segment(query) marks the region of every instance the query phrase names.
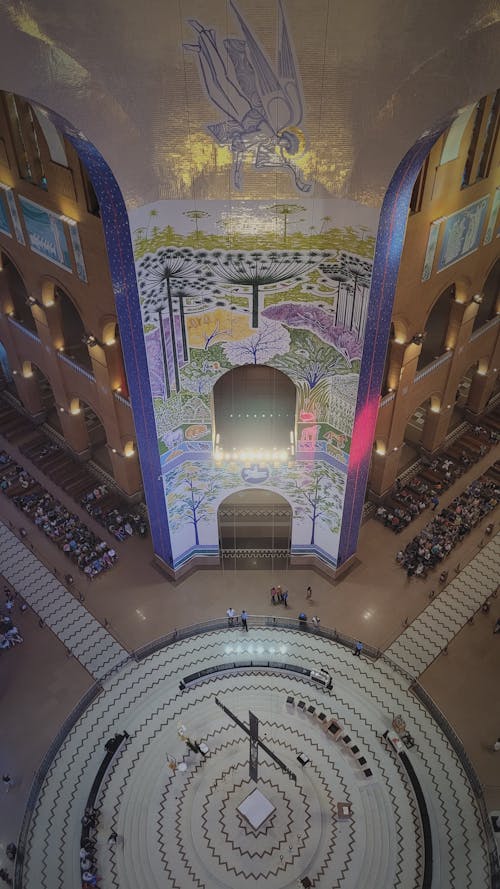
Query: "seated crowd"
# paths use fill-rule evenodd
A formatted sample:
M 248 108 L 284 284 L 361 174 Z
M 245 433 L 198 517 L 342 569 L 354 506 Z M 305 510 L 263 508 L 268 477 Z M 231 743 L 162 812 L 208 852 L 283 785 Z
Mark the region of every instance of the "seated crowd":
M 147 535 L 147 523 L 143 516 L 136 511 L 130 513 L 127 505 L 116 491 L 112 491 L 107 485 L 102 483 L 88 466 L 78 462 L 58 444 L 37 428 L 29 441 L 22 444 L 20 450 L 27 457 L 46 475 L 59 485 L 84 508 L 95 520 L 109 531 L 119 541 L 125 541 L 136 532 L 143 537 Z
M 142 537 L 147 536 L 147 527 L 145 519 L 138 513 L 128 513 L 114 505 L 105 504 L 109 497 L 109 489 L 105 484 L 101 484 L 85 494 L 81 499 L 81 506 L 97 521 L 101 524 L 120 541 L 125 540 L 136 532 Z
M 411 478 L 404 483 L 397 479 L 394 489 L 376 509 L 375 518 L 396 533 L 400 533 L 405 528 L 428 507 L 435 509 L 439 503 L 439 496 L 476 462 L 487 453 L 497 434 L 479 425 L 464 434 L 442 454 L 429 457 L 422 454 L 419 468 Z
M 12 610 L 14 606 L 14 594 L 10 591 L 9 587 L 4 587 L 5 599 L 5 604 L 0 614 L 0 649 L 4 650 L 12 647 L 17 644 L 21 644 L 24 640 L 12 619 Z M 27 607 L 25 604 L 22 604 L 20 610 L 25 611 Z
M 426 576 L 428 570 L 441 563 L 451 551 L 478 523 L 483 517 L 498 505 L 500 492 L 498 481 L 488 474 L 473 482 L 429 523 L 422 530 L 405 548 L 397 553 L 396 560 L 406 569 L 408 576 Z
M 4 451 L 0 456 L 0 487 L 7 496 L 71 559 L 74 564 L 90 578 L 94 577 L 113 565 L 118 557 L 115 550 L 91 531 L 80 519 L 38 484 L 36 479 L 28 475 L 25 470 L 13 461 L 6 460 Z

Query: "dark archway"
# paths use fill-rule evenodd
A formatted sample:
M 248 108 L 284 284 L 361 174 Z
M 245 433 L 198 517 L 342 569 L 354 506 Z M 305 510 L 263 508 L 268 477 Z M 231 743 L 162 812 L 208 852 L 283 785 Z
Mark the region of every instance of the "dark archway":
M 296 388 L 288 376 L 272 367 L 265 365 L 245 365 L 235 368 L 222 376 L 215 385 L 213 391 L 215 426 L 218 446 L 225 452 L 244 449 L 254 450 L 259 448 L 283 450 L 289 449 L 291 442 L 291 433 L 295 428 L 296 406 Z
M 7 285 L 7 289 L 12 303 L 14 315 L 14 319 L 31 331 L 36 333 L 36 324 L 31 310 L 31 306 L 29 302 L 29 295 L 23 280 L 19 272 L 14 264 L 6 254 L 2 252 L 1 254 L 3 270 L 2 274 L 6 277 Z
M 292 524 L 292 508 L 285 498 L 270 490 L 255 488 L 237 492 L 228 497 L 219 505 L 218 514 L 219 542 L 222 563 L 226 567 L 237 569 L 260 568 L 282 569 L 286 567 L 290 551 Z
M 71 299 L 61 287 L 56 286 L 54 292 L 55 301 L 59 308 L 60 312 L 61 324 L 64 342 L 64 353 L 73 361 L 88 370 L 92 372 L 92 364 L 87 343 L 85 342 L 86 336 L 86 332 L 79 313 Z
M 64 435 L 59 416 L 61 406 L 57 405 L 52 386 L 50 381 L 40 369 L 39 367 L 32 363 L 32 370 L 38 386 L 42 408 L 46 418 L 45 422 L 56 432 L 60 435 Z
M 425 367 L 445 351 L 445 343 L 449 322 L 451 301 L 455 295 L 455 286 L 453 283 L 441 293 L 428 316 L 425 325 L 425 336 L 419 357 L 417 367 L 417 371 Z
M 83 414 L 87 431 L 91 454 L 91 460 L 113 477 L 114 474 L 108 447 L 106 430 L 104 424 L 101 419 L 90 405 L 79 398 L 81 410 Z
M 481 301 L 476 315 L 474 320 L 473 331 L 478 329 L 496 316 L 498 302 L 500 298 L 500 259 L 494 264 L 487 277 L 482 292 L 478 297 Z

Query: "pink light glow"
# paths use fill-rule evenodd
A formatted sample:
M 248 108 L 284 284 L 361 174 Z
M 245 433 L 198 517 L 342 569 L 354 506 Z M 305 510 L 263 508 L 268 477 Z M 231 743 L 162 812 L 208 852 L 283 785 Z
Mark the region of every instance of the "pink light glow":
M 373 396 L 356 416 L 353 433 L 349 464 L 349 470 L 357 469 L 359 464 L 363 462 L 371 448 L 374 435 L 378 411 L 378 396 Z

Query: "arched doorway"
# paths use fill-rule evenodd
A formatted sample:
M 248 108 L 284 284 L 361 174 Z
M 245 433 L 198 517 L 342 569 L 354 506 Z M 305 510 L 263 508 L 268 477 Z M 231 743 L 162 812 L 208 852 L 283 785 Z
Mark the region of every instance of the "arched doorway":
M 260 448 L 282 450 L 290 447 L 295 427 L 296 399 L 296 390 L 292 381 L 282 372 L 266 365 L 244 365 L 235 368 L 222 376 L 217 382 L 213 391 L 216 443 L 225 452 Z
M 287 566 L 290 549 L 292 525 L 292 510 L 286 499 L 272 491 L 259 488 L 235 492 L 220 503 L 218 511 L 219 545 L 223 567 L 238 569 L 282 569 Z
M 60 435 L 64 435 L 59 416 L 60 411 L 57 405 L 52 386 L 49 380 L 41 370 L 37 366 L 32 363 L 33 374 L 37 382 L 42 408 L 46 418 L 45 422 L 56 432 Z
M 15 265 L 6 254 L 2 252 L 1 259 L 1 264 L 3 269 L 2 275 L 6 277 L 6 286 L 13 308 L 13 318 L 29 330 L 36 333 L 36 324 L 31 309 L 31 305 L 29 301 L 29 295 L 23 280 Z
M 487 277 L 482 292 L 479 296 L 480 302 L 478 310 L 474 320 L 473 331 L 477 330 L 495 316 L 497 309 L 497 305 L 500 298 L 500 260 L 497 260 Z
M 91 458 L 95 463 L 113 477 L 113 469 L 108 447 L 106 430 L 102 421 L 89 404 L 79 399 L 85 422 L 91 453 Z
M 66 355 L 78 364 L 87 370 L 92 371 L 92 364 L 86 340 L 86 332 L 79 313 L 77 309 L 70 298 L 61 287 L 56 286 L 54 290 L 55 301 L 59 308 L 61 320 L 61 325 L 64 342 L 64 351 Z
M 435 396 L 427 399 L 415 409 L 408 421 L 405 429 L 404 438 L 401 450 L 398 472 L 399 475 L 412 465 L 418 460 L 425 427 L 429 411 L 432 410 Z
M 455 294 L 455 285 L 453 284 L 441 293 L 428 316 L 425 327 L 425 336 L 418 360 L 417 371 L 425 367 L 445 351 L 445 341 L 448 328 L 450 313 L 450 303 Z

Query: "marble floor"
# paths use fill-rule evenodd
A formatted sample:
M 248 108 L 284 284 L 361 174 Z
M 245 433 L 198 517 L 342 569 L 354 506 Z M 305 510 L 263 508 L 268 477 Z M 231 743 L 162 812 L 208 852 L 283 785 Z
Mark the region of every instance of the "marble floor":
M 0 691 L 4 715 L 0 737 L 0 753 L 2 770 L 10 771 L 18 783 L 10 792 L 0 797 L 0 866 L 7 865 L 2 853 L 8 841 L 16 840 L 33 775 L 52 739 L 81 696 L 89 691 L 95 678 L 102 682 L 104 690 L 92 707 L 100 705 L 115 682 L 124 682 L 123 689 L 130 686 L 133 669 L 137 670 L 136 701 L 123 711 L 124 723 L 117 726 L 135 725 L 136 711 L 149 707 L 150 692 L 138 693 L 146 661 L 137 666 L 130 662 L 109 679 L 103 679 L 107 671 L 105 664 L 108 652 L 118 663 L 146 642 L 179 627 L 223 615 L 229 604 L 239 610 L 244 607 L 252 614 L 286 614 L 281 606 L 271 606 L 268 590 L 273 583 L 288 587 L 290 594 L 288 614 L 294 618 L 305 605 L 310 617 L 316 613 L 324 626 L 335 626 L 342 631 L 384 650 L 403 662 L 403 666 L 417 677 L 439 705 L 463 741 L 483 784 L 489 808 L 500 807 L 500 761 L 492 751 L 492 743 L 500 732 L 500 715 L 498 704 L 497 678 L 500 665 L 500 635 L 493 636 L 492 627 L 500 612 L 496 599 L 491 597 L 491 613 L 471 615 L 494 588 L 494 578 L 500 576 L 497 538 L 484 538 L 484 531 L 480 526 L 454 551 L 449 560 L 451 581 L 435 600 L 429 600 L 429 594 L 437 584 L 437 577 L 431 574 L 427 580 L 408 579 L 394 561 L 395 553 L 430 519 L 426 512 L 398 537 L 371 519 L 364 525 L 361 531 L 357 563 L 344 579 L 334 584 L 325 578 L 306 570 L 281 572 L 263 571 L 200 571 L 175 584 L 166 579 L 151 566 L 151 547 L 148 540 L 133 539 L 119 546 L 119 564 L 103 577 L 89 584 L 84 578 L 76 577 L 74 588 L 68 591 L 52 577 L 55 569 L 59 578 L 64 577 L 68 564 L 63 555 L 34 528 L 29 527 L 31 552 L 18 542 L 14 544 L 8 532 L 2 541 L 0 569 L 8 580 L 16 581 L 22 587 L 19 591 L 33 607 L 21 614 L 17 603 L 13 614 L 25 640 L 24 644 L 0 653 L 2 676 Z M 112 795 L 107 800 L 105 830 L 123 817 L 124 822 L 118 826 L 132 837 L 136 828 L 147 847 L 146 835 L 150 826 L 158 840 L 157 851 L 151 853 L 156 863 L 154 873 L 163 875 L 161 885 L 198 885 L 197 879 L 216 880 L 206 886 L 240 885 L 236 882 L 218 882 L 208 867 L 212 853 L 206 852 L 200 865 L 202 877 L 193 877 L 192 882 L 182 882 L 187 879 L 183 862 L 177 862 L 179 882 L 165 883 L 165 872 L 161 870 L 161 860 L 169 860 L 172 850 L 164 851 L 157 827 L 160 802 L 157 793 L 150 809 L 147 797 L 135 808 L 131 785 L 140 786 L 139 775 L 134 771 L 134 782 L 129 775 L 126 782 L 127 806 L 121 811 Z M 392 689 L 398 688 L 396 699 L 406 706 L 413 722 L 415 715 L 415 704 L 405 682 L 392 671 L 390 679 L 380 679 L 381 673 L 392 670 L 389 665 L 353 662 L 352 656 L 343 649 L 336 653 L 331 650 L 324 655 L 343 662 L 347 685 L 343 690 L 343 700 L 348 708 L 349 701 L 354 701 L 358 675 L 371 675 L 370 682 L 390 682 Z M 475 818 L 473 805 L 469 799 L 466 819 L 473 819 L 466 830 L 471 832 L 469 841 L 473 865 L 469 865 L 459 851 L 460 842 L 456 840 L 457 864 L 452 883 L 449 869 L 445 881 L 435 885 L 484 885 L 484 850 L 480 830 L 471 826 Z M 338 802 L 340 787 L 350 787 L 359 815 L 359 823 L 354 830 L 353 849 L 364 835 L 364 845 L 373 845 L 375 834 L 370 832 L 368 811 L 377 819 L 377 805 L 383 805 L 378 790 L 371 790 L 357 776 L 351 785 L 337 785 L 330 788 L 331 798 Z M 365 867 L 364 873 L 374 873 L 377 866 L 380 881 L 372 886 L 417 885 L 418 875 L 414 875 L 414 882 L 382 882 L 398 873 L 396 859 L 386 851 L 383 858 L 381 850 L 376 862 L 366 857 L 363 865 L 357 858 L 352 870 L 337 878 L 342 886 L 351 886 L 357 867 Z M 139 870 L 136 884 L 124 882 L 130 863 L 125 857 L 121 858 L 119 846 L 114 853 L 103 847 L 99 865 L 105 879 L 101 885 L 119 885 L 127 889 L 128 885 L 157 886 L 155 882 L 148 883 Z M 151 751 L 152 761 L 162 773 L 162 794 L 167 785 L 168 769 L 163 758 L 167 753 L 177 755 L 172 745 L 177 736 L 168 734 L 176 725 L 176 710 L 173 706 L 172 719 L 158 720 L 151 710 L 151 722 L 158 727 L 158 747 L 152 742 Z M 390 693 L 388 698 L 384 695 L 377 704 L 377 715 L 373 716 L 372 735 L 367 740 L 380 757 L 380 730 L 394 715 Z M 296 885 L 297 877 L 305 874 L 286 857 L 287 848 L 277 853 L 275 886 Z M 45 578 L 51 601 L 45 602 L 30 579 L 31 568 L 21 566 L 29 564 L 35 554 L 49 569 Z M 497 447 L 440 499 L 443 506 L 500 455 Z M 330 757 L 342 776 L 346 757 L 350 767 L 354 765 L 342 746 L 330 743 L 328 750 L 318 754 L 321 763 L 326 763 Z M 275 716 L 277 725 L 283 727 L 285 714 L 294 734 L 300 730 L 302 716 L 283 707 L 281 691 L 276 691 L 276 707 L 282 708 Z M 189 767 L 183 779 L 207 791 L 205 774 L 208 770 L 195 762 L 190 754 Z M 4 498 L 0 499 L 0 515 L 6 525 L 11 522 L 16 529 L 20 524 L 18 511 Z M 51 889 L 58 885 L 68 887 L 77 886 L 70 851 L 71 864 L 64 863 L 62 873 L 69 882 L 53 883 L 47 871 L 45 885 Z M 260 716 L 263 721 L 269 720 L 274 708 L 274 691 L 269 692 L 269 699 L 263 691 L 256 696 L 261 705 Z M 102 733 L 100 723 L 92 728 L 91 736 L 97 747 L 110 729 L 116 730 L 115 723 L 107 722 L 103 715 Z M 281 689 L 293 681 L 301 693 L 301 679 L 272 675 L 271 688 Z M 175 792 L 165 803 L 165 817 L 185 819 L 186 814 L 174 805 Z M 73 619 L 92 645 L 78 645 L 79 633 L 68 643 Z M 368 691 L 365 697 L 352 704 L 359 715 L 372 705 Z M 442 759 L 446 769 L 450 768 L 447 757 L 454 761 L 446 741 L 440 736 L 439 743 L 442 747 Z M 321 870 L 322 853 L 309 854 L 308 860 L 318 876 Z M 200 702 L 203 720 L 193 727 L 200 734 L 205 734 L 209 715 Z M 158 654 L 158 670 L 171 671 L 166 659 L 173 649 Z M 218 750 L 214 778 L 226 768 L 223 753 Z M 312 809 L 321 821 L 325 814 L 314 810 L 315 791 L 313 782 L 308 784 Z M 391 837 L 393 829 L 386 806 L 380 813 Z M 455 882 L 458 878 L 466 880 L 469 866 L 474 866 L 474 878 L 483 882 Z M 356 737 L 366 739 L 361 733 L 360 724 L 347 720 L 347 711 L 342 711 L 351 730 L 356 724 Z M 164 686 L 165 700 L 176 701 L 176 689 Z M 234 683 L 222 686 L 240 706 Z M 246 699 L 252 696 L 253 683 L 247 680 L 242 688 Z M 199 644 L 208 646 L 208 651 L 199 649 L 199 658 L 205 658 L 211 651 L 207 636 Z M 22 547 L 16 558 L 5 559 L 4 552 L 11 553 L 11 546 Z M 311 582 L 313 589 L 313 599 L 306 603 L 304 591 Z M 443 856 L 443 868 L 449 868 L 452 857 L 449 849 Z M 470 568 L 477 560 L 488 581 L 481 580 L 481 573 Z M 83 768 L 81 776 L 82 788 L 91 776 Z M 319 728 L 313 720 L 308 729 L 314 729 L 315 742 L 321 747 L 315 733 Z M 235 760 L 241 757 L 238 743 L 233 742 Z M 266 781 L 277 783 L 275 773 L 266 774 Z M 128 744 L 123 753 L 125 773 L 127 768 Z M 43 610 L 43 625 L 39 626 L 38 608 Z M 282 873 L 280 855 L 289 862 Z M 277 728 L 273 737 L 277 744 L 281 729 Z M 129 854 L 133 857 L 140 853 L 131 846 Z M 182 797 L 184 784 L 180 783 L 178 797 Z M 338 831 L 345 831 L 345 824 L 338 824 Z M 456 784 L 465 782 L 457 773 Z M 429 747 L 423 758 L 430 761 Z M 412 758 L 421 752 L 419 742 L 419 750 L 411 753 Z M 498 522 L 498 511 L 490 520 Z M 315 881 L 314 885 L 334 885 Z M 32 874 L 37 872 L 38 865 L 33 865 Z M 461 570 L 455 575 L 454 569 L 460 565 Z M 130 693 L 124 691 L 124 703 Z M 10 450 L 16 451 L 11 445 L 4 445 Z M 276 798 L 281 798 L 279 785 Z M 109 783 L 113 782 L 114 766 Z M 78 840 L 73 829 L 73 841 Z M 182 776 L 176 772 L 175 781 Z M 186 645 L 186 653 L 193 641 Z M 188 694 L 196 694 L 193 688 Z M 63 879 L 58 871 L 57 879 Z

